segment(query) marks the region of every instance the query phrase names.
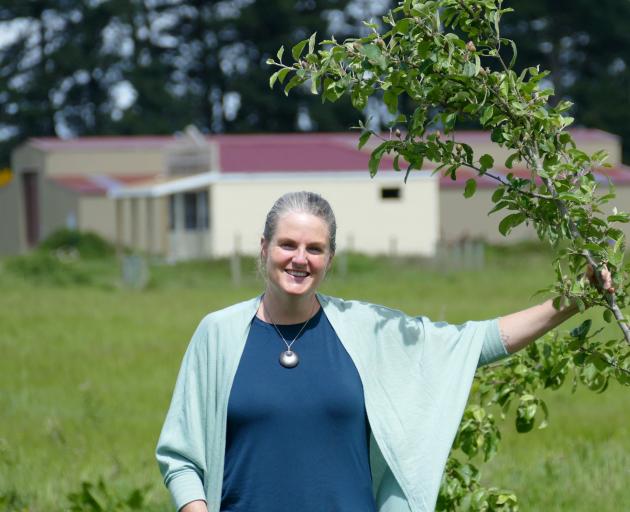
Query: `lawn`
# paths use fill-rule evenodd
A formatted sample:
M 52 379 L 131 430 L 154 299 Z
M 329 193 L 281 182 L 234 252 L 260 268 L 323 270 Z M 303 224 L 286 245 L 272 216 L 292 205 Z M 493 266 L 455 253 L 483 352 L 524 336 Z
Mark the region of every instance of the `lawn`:
M 255 275 L 253 260 L 243 260 L 243 279 L 238 286 L 231 282 L 228 261 L 152 266 L 150 283 L 143 291 L 121 287 L 113 261 L 65 263 L 68 272 L 89 268 L 89 279 L 48 279 L 46 272 L 35 278 L 20 277 L 6 264 L 0 267 L 0 508 L 53 512 L 69 509 L 68 494 L 80 491 L 82 481 L 96 482 L 102 477 L 112 497 L 126 496 L 131 490 L 147 488 L 145 510 L 170 511 L 170 500 L 162 484 L 153 453 L 182 355 L 196 324 L 208 312 L 250 297 L 262 290 L 262 283 Z M 484 482 L 516 491 L 523 510 L 618 511 L 630 502 L 630 389 L 613 386 L 601 396 L 581 389 L 574 396 L 565 390 L 548 394 L 552 422 L 547 429 L 525 435 L 515 434 L 512 425 L 507 423 L 500 452 L 484 470 Z M 483 271 L 446 268 L 435 262 L 350 256 L 345 274 L 337 266 L 324 283 L 322 292 L 381 303 L 412 313 L 452 322 L 494 317 L 535 303 L 531 295 L 552 279 L 548 255 L 531 247 L 489 250 Z M 578 324 L 578 319 L 567 322 L 566 328 Z

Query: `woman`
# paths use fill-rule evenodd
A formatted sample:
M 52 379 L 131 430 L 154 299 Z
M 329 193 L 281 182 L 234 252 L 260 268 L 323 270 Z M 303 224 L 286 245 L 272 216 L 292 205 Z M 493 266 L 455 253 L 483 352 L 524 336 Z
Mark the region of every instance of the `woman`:
M 476 367 L 499 359 L 518 350 L 573 315 L 578 308 L 555 309 L 551 301 L 498 319 L 454 326 L 407 315 L 384 307 L 320 295 L 317 290 L 334 258 L 336 226 L 334 215 L 327 201 L 315 193 L 297 192 L 279 197 L 268 214 L 261 243 L 260 264 L 267 280 L 264 295 L 207 315 L 197 329 L 186 352 L 157 449 L 159 466 L 178 510 L 186 512 L 351 511 L 386 512 L 434 510 L 444 466 L 462 414 Z

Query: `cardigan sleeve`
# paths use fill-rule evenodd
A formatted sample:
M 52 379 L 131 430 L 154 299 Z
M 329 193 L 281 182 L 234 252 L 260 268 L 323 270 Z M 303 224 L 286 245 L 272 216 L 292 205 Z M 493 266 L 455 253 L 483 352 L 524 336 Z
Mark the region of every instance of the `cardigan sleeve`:
M 427 344 L 424 350 L 425 355 L 434 356 L 441 358 L 455 353 L 464 354 L 471 353 L 465 357 L 478 357 L 477 367 L 492 363 L 508 356 L 507 350 L 501 339 L 497 319 L 481 321 L 471 321 L 458 325 L 441 322 L 432 322 L 425 317 L 421 317 L 424 337 Z M 475 345 L 479 348 L 474 349 Z
M 485 327 L 482 347 L 478 365 L 478 367 L 494 362 L 509 356 L 509 354 L 501 338 L 497 319 L 485 321 Z
M 206 381 L 208 329 L 205 318 L 197 328 L 185 353 L 178 375 L 170 406 L 156 447 L 156 457 L 165 483 L 178 510 L 189 502 L 196 500 L 207 501 L 203 483 L 206 469 L 205 430 L 207 382 Z

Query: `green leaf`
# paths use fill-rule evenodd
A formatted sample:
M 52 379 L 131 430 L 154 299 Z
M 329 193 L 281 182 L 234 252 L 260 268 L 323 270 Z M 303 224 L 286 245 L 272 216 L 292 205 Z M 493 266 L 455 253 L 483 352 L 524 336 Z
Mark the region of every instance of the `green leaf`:
M 519 212 L 507 216 L 500 222 L 499 227 L 499 231 L 503 236 L 507 236 L 512 229 L 517 226 L 524 222 L 527 218 L 525 214 Z
M 385 91 L 383 96 L 383 100 L 390 114 L 395 114 L 398 110 L 398 94 L 391 89 Z
M 278 61 L 281 61 L 283 56 L 284 50 L 285 49 L 284 46 L 281 46 L 277 53 L 277 57 Z
M 310 36 L 310 37 L 308 41 L 309 48 L 308 49 L 308 53 L 311 54 L 313 53 L 315 48 L 316 37 L 317 31 Z
M 518 159 L 519 158 L 519 154 L 517 151 L 516 153 L 512 153 L 506 160 L 505 162 L 505 166 L 509 169 L 512 169 L 514 161 Z
M 371 62 L 372 62 L 379 66 L 380 68 L 385 69 L 387 65 L 387 62 L 380 49 L 377 45 L 373 44 L 366 44 L 361 47 L 360 52 L 362 54 Z
M 385 151 L 387 147 L 387 142 L 378 146 L 371 154 L 368 166 L 369 168 L 370 176 L 373 177 L 377 174 L 379 165 Z
M 279 73 L 279 71 L 276 71 L 270 76 L 269 81 L 269 87 L 272 89 L 278 77 Z
M 620 213 L 613 215 L 608 216 L 607 219 L 608 222 L 618 222 L 625 223 L 630 222 L 630 214 L 628 213 L 622 212 L 624 213 Z
M 497 203 L 503 196 L 505 192 L 505 188 L 500 186 L 494 192 L 491 197 L 491 199 L 493 203 Z
M 469 198 L 473 196 L 475 192 L 477 187 L 477 183 L 475 179 L 471 178 L 466 181 L 466 183 L 464 193 L 464 198 Z
M 351 102 L 354 108 L 358 110 L 363 110 L 367 105 L 367 101 L 368 93 L 363 89 L 359 87 L 352 88 L 351 97 Z
M 289 91 L 293 88 L 303 83 L 303 79 L 296 75 L 294 75 L 285 87 L 284 91 L 285 95 L 288 95 Z
M 592 320 L 588 319 L 583 321 L 579 326 L 570 331 L 570 335 L 575 338 L 583 340 L 588 333 L 590 329 L 592 324 Z
M 301 55 L 304 48 L 308 42 L 308 38 L 297 43 L 292 49 L 292 55 L 294 59 L 294 60 L 298 61 L 299 60 Z
M 485 170 L 492 168 L 494 165 L 494 160 L 492 156 L 488 154 L 483 154 L 479 160 L 480 166 Z
M 510 205 L 510 202 L 506 201 L 500 201 L 488 212 L 488 216 L 489 215 L 506 207 Z
M 282 68 L 277 72 L 278 74 L 278 81 L 281 85 L 284 81 L 284 80 L 289 72 L 291 71 L 291 68 Z
M 408 18 L 404 18 L 397 22 L 392 31 L 396 33 L 405 34 L 407 34 L 409 31 L 411 20 Z
M 475 63 L 468 61 L 464 64 L 463 72 L 464 76 L 471 77 L 475 76 L 477 70 L 476 69 Z
M 510 69 L 512 69 L 516 63 L 517 55 L 518 54 L 516 45 L 514 41 L 509 39 L 505 40 L 505 39 L 502 41 L 507 41 L 511 45 L 513 53 L 509 66 Z
M 400 172 L 401 170 L 399 163 L 400 155 L 401 154 L 396 154 L 393 161 L 393 166 L 395 171 Z
M 314 73 L 311 77 L 310 90 L 312 94 L 317 95 L 318 91 L 319 73 Z
M 485 108 L 480 118 L 480 122 L 484 125 L 492 118 L 494 111 L 494 109 L 492 105 L 490 105 Z
M 367 130 L 363 132 L 359 138 L 358 149 L 361 149 L 368 141 L 372 134 L 372 132 Z

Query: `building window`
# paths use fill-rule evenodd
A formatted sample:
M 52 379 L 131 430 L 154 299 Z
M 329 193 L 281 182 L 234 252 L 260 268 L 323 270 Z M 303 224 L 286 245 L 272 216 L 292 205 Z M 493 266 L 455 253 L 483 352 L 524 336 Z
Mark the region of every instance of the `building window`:
M 208 190 L 189 192 L 171 195 L 169 201 L 169 224 L 171 230 L 179 229 L 192 230 L 205 230 L 209 228 Z
M 183 194 L 184 200 L 184 224 L 186 230 L 192 230 L 197 229 L 198 225 L 197 212 L 197 193 L 192 192 L 188 192 Z
M 401 200 L 401 191 L 400 187 L 392 187 L 390 188 L 381 188 L 381 199 L 386 200 Z
M 176 204 L 175 195 L 170 195 L 168 196 L 169 204 L 168 212 L 169 224 L 169 229 L 174 231 L 175 227 L 175 214 Z

